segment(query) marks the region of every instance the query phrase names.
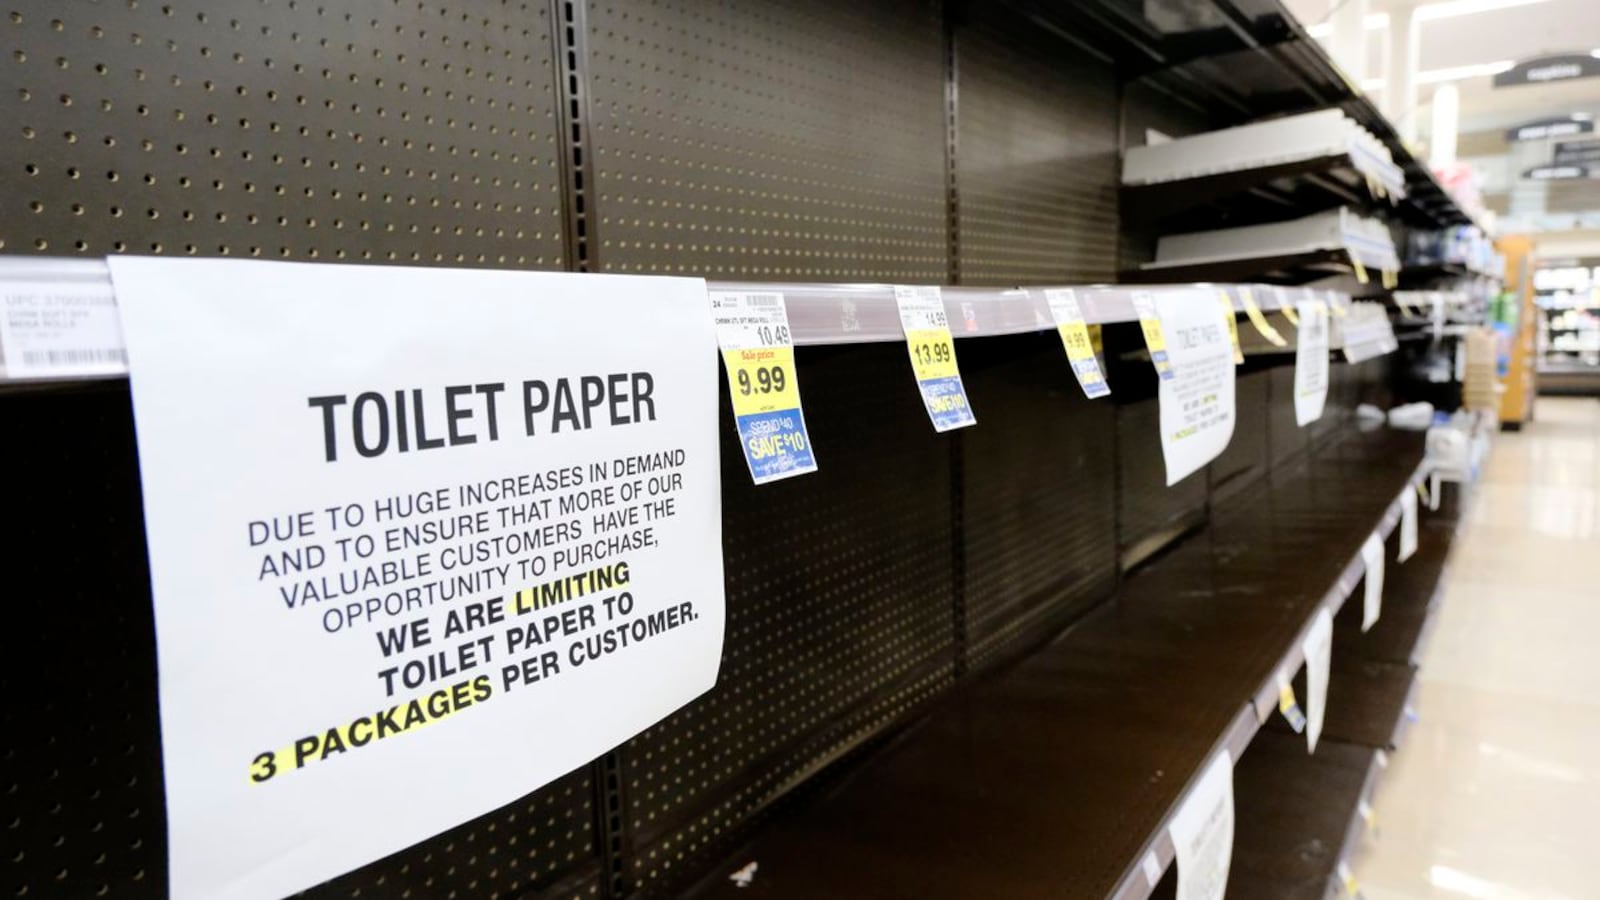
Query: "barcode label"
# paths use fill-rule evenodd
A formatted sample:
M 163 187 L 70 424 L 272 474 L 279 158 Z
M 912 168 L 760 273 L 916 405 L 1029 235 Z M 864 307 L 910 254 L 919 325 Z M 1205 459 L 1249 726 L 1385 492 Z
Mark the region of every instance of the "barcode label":
M 756 307 L 776 307 L 782 303 L 782 295 L 774 293 L 750 293 L 746 295 L 748 305 Z
M 27 350 L 22 352 L 22 361 L 29 366 L 65 366 L 115 364 L 127 365 L 126 350 L 119 348 L 104 349 Z
M 125 374 L 129 367 L 111 282 L 73 281 L 61 283 L 24 279 L 0 279 L 0 352 L 3 356 L 5 377 L 23 379 Z

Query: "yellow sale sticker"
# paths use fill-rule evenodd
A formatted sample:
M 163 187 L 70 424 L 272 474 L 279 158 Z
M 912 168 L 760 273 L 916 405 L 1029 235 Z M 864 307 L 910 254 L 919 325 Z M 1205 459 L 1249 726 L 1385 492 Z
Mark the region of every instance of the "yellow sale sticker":
M 1287 341 L 1279 331 L 1268 322 L 1255 300 L 1250 288 L 1239 288 L 1238 292 L 1248 318 L 1252 325 L 1261 336 L 1277 347 L 1283 347 L 1287 345 Z M 1292 310 L 1288 313 L 1294 323 Z
M 1145 342 L 1153 364 L 1161 380 L 1171 380 L 1174 376 L 1161 323 L 1155 308 L 1154 298 L 1147 292 L 1136 292 L 1133 297 L 1133 303 L 1139 319 Z
M 1225 321 L 1228 329 L 1234 365 L 1240 365 L 1245 361 L 1239 339 L 1236 316 L 1232 302 L 1226 291 L 1218 290 L 1218 299 L 1223 311 Z
M 1110 389 L 1105 380 L 1098 357 L 1100 346 L 1100 328 L 1086 324 L 1074 292 L 1070 289 L 1046 289 L 1045 294 L 1070 364 L 1082 390 L 1091 399 L 1110 395 Z
M 817 470 L 801 405 L 793 346 L 783 294 L 776 292 L 713 292 L 709 293 L 713 317 L 727 375 L 732 407 L 741 446 L 756 485 Z
M 975 418 L 970 407 L 959 371 L 940 289 L 936 286 L 895 286 L 896 301 L 913 369 L 929 415 L 937 431 L 942 432 L 975 424 Z

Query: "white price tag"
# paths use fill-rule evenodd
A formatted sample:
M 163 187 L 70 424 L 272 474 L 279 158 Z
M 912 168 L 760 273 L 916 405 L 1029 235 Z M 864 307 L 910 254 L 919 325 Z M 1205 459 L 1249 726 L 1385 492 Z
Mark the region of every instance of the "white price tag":
M 1409 484 L 1401 493 L 1399 498 L 1401 510 L 1397 562 L 1404 563 L 1416 552 L 1418 543 L 1418 526 L 1417 495 Z
M 1176 900 L 1221 900 L 1226 892 L 1234 835 L 1233 760 L 1225 748 L 1211 762 L 1197 779 L 1169 826 L 1169 833 L 1174 844 L 1178 869 Z
M 1153 850 L 1146 853 L 1140 861 L 1144 876 L 1150 886 L 1153 890 L 1160 881 L 1164 871 L 1158 860 L 1156 854 Z
M 113 287 L 109 281 L 0 281 L 0 347 L 6 376 L 13 379 L 117 375 L 127 372 L 127 360 Z
M 1299 305 L 1294 395 L 1297 425 L 1303 427 L 1318 420 L 1323 414 L 1329 383 L 1329 323 L 1327 306 L 1322 301 L 1302 301 Z
M 1331 645 L 1333 630 L 1331 614 L 1325 606 L 1319 608 L 1302 646 L 1307 674 L 1307 723 L 1306 732 L 1308 752 L 1314 752 L 1324 723 L 1331 656 Z
M 1365 567 L 1364 586 L 1364 598 L 1362 632 L 1367 631 L 1377 622 L 1381 614 L 1382 598 L 1385 573 L 1385 549 L 1382 539 L 1376 534 L 1371 534 L 1363 545 L 1361 553 Z

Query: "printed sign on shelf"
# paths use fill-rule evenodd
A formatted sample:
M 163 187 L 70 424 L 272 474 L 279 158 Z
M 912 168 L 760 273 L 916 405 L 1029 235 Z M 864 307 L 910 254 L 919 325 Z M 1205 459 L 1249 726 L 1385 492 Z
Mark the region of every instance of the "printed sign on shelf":
M 1320 301 L 1301 301 L 1299 307 L 1294 391 L 1297 426 L 1303 427 L 1318 420 L 1323 414 L 1329 383 L 1329 322 L 1327 305 Z
M 1364 542 L 1361 553 L 1365 567 L 1364 586 L 1364 598 L 1362 632 L 1367 631 L 1377 622 L 1381 614 L 1382 597 L 1385 574 L 1385 556 L 1383 539 L 1375 532 Z
M 755 484 L 760 484 L 817 470 L 817 466 L 802 411 L 792 342 L 784 296 L 778 292 L 711 292 L 709 299 L 727 374 L 731 400 L 741 446 Z
M 1223 748 L 1198 777 L 1169 825 L 1168 831 L 1174 844 L 1178 870 L 1176 900 L 1221 900 L 1226 892 L 1234 836 L 1233 761 L 1228 750 Z
M 1314 752 L 1322 729 L 1325 716 L 1327 692 L 1331 659 L 1332 619 L 1326 606 L 1319 608 L 1302 645 L 1307 675 L 1306 731 L 1308 752 Z
M 81 377 L 123 374 L 128 367 L 112 284 L 102 281 L 0 279 L 0 356 L 6 377 L 15 379 Z
M 279 898 L 366 864 L 525 796 L 648 727 L 715 684 L 725 630 L 714 330 L 699 279 L 114 257 L 110 260 L 130 361 L 156 627 L 172 898 Z
M 1401 513 L 1397 562 L 1404 563 L 1416 552 L 1418 543 L 1417 495 L 1409 485 L 1401 491 L 1399 498 Z
M 1096 342 L 1085 322 L 1074 291 L 1070 289 L 1046 289 L 1044 293 L 1076 379 L 1087 397 L 1094 399 L 1111 394 L 1098 361 Z
M 1142 324 L 1146 342 L 1159 376 L 1159 420 L 1168 487 L 1198 470 L 1225 450 L 1232 436 L 1235 420 L 1235 367 L 1220 307 L 1202 290 L 1173 290 L 1154 298 L 1142 292 L 1135 295 L 1135 305 Z
M 929 415 L 937 431 L 942 432 L 975 424 L 975 418 L 969 404 L 958 368 L 940 288 L 936 286 L 894 286 L 897 305 L 915 375 Z

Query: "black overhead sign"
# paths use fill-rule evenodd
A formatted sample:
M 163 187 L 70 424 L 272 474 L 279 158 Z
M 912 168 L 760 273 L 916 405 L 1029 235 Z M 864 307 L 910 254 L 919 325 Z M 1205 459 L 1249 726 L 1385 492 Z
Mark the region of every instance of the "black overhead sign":
M 1596 171 L 1589 166 L 1583 165 L 1551 165 L 1535 167 L 1525 170 L 1522 174 L 1522 179 L 1535 180 L 1547 180 L 1551 181 L 1588 179 L 1596 177 Z
M 1511 142 L 1529 141 L 1594 132 L 1594 121 L 1586 119 L 1582 120 L 1570 117 L 1556 117 L 1529 121 L 1507 130 L 1506 139 Z
M 1545 56 L 1519 62 L 1514 67 L 1493 77 L 1493 84 L 1496 88 L 1510 86 L 1545 83 L 1600 76 L 1600 60 L 1586 53 Z
M 1581 140 L 1556 142 L 1553 155 L 1553 163 L 1558 166 L 1600 163 L 1600 140 Z

